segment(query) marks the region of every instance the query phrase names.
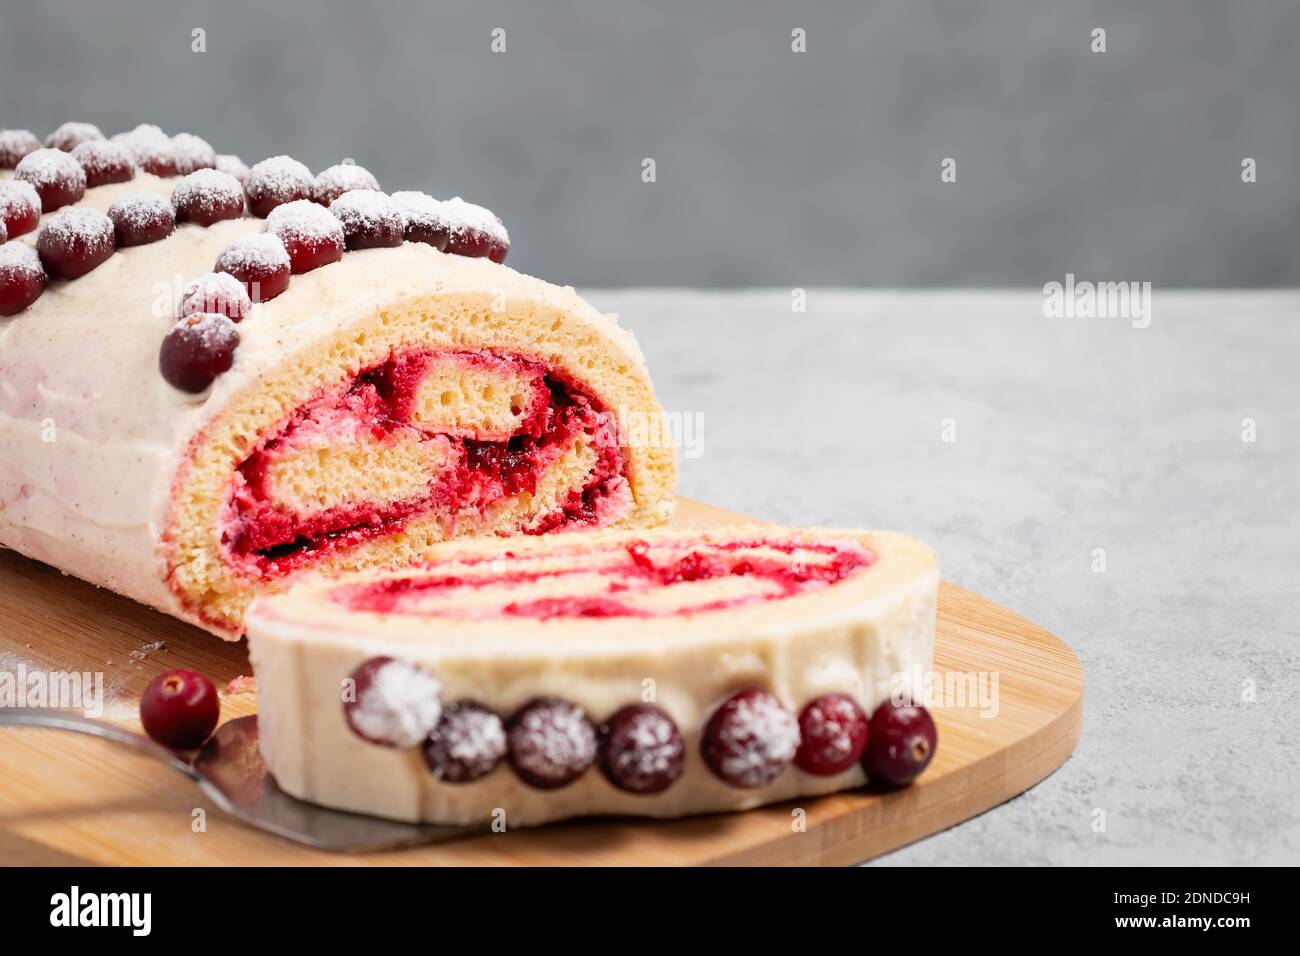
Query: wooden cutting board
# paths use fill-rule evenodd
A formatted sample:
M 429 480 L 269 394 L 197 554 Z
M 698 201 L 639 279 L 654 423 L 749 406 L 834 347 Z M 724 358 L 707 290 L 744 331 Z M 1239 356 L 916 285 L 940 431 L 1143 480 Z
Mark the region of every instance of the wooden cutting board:
M 1083 682 L 1080 662 L 1065 644 L 1033 623 L 971 592 L 945 583 L 940 591 L 935 676 L 951 683 L 953 694 L 933 712 L 939 728 L 939 751 L 925 774 L 913 786 L 894 793 L 850 792 L 730 814 L 666 822 L 617 820 L 580 822 L 485 836 L 441 846 L 360 857 L 313 851 L 245 827 L 208 805 L 190 784 L 165 767 L 109 743 L 48 730 L 0 728 L 0 864 L 262 865 L 773 864 L 846 864 L 861 861 L 975 816 L 1034 785 L 1059 767 L 1073 750 L 1081 731 Z M 176 666 L 201 670 L 222 688 L 235 677 L 251 674 L 243 641 L 232 645 L 159 613 L 9 552 L 0 550 L 0 670 L 103 671 L 108 699 L 104 716 L 138 729 L 135 711 L 140 694 L 153 675 Z M 684 500 L 677 524 L 699 526 L 747 520 L 732 512 Z M 968 694 L 963 707 L 957 690 L 971 687 L 968 674 L 997 675 L 997 714 Z M 255 693 L 224 694 L 223 720 L 256 712 Z

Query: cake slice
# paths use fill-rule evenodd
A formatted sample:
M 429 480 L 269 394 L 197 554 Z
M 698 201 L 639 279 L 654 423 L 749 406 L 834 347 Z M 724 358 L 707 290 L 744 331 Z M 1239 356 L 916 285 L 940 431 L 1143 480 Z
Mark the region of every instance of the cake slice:
M 258 684 L 261 744 L 269 769 L 288 793 L 324 805 L 399 819 L 459 824 L 504 819 L 510 827 L 594 814 L 630 814 L 663 817 L 735 809 L 861 785 L 867 716 L 886 700 L 911 698 L 931 664 L 939 573 L 935 553 L 917 540 L 895 533 L 746 525 L 707 530 L 606 531 L 523 539 L 452 542 L 434 547 L 419 565 L 394 571 L 302 580 L 285 593 L 256 601 L 248 615 L 250 653 Z

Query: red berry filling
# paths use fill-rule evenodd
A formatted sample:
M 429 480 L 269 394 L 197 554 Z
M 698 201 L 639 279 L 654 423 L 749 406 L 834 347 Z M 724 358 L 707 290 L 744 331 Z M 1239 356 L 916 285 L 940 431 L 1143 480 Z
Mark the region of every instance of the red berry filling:
M 41 148 L 41 142 L 34 134 L 27 130 L 7 129 L 0 129 L 0 169 L 13 169 L 23 157 Z
M 115 228 L 112 220 L 102 213 L 88 209 L 75 208 L 64 211 L 52 217 L 42 225 L 37 237 L 36 248 L 46 271 L 53 278 L 73 279 L 88 273 L 109 259 L 115 252 Z
M 171 137 L 171 143 L 176 175 L 186 176 L 202 169 L 214 169 L 216 165 L 216 152 L 206 140 L 189 133 L 180 133 Z
M 485 776 L 497 767 L 507 752 L 506 732 L 502 719 L 493 711 L 475 702 L 463 701 L 445 707 L 436 727 L 425 742 L 423 750 L 426 762 L 433 775 L 442 782 L 455 784 L 471 782 Z
M 245 206 L 243 188 L 234 177 L 214 169 L 204 168 L 186 175 L 173 191 L 171 201 L 175 208 L 177 222 L 194 222 L 201 226 L 209 226 L 220 221 L 239 218 L 243 215 Z
M 870 781 L 896 787 L 908 784 L 923 772 L 932 760 L 937 744 L 937 730 L 933 719 L 925 707 L 911 704 L 886 701 L 877 708 L 870 720 L 870 736 L 863 765 Z
M 172 141 L 157 125 L 141 124 L 131 131 L 115 135 L 111 140 L 122 145 L 130 151 L 137 166 L 146 172 L 159 177 L 170 177 L 176 175 L 176 160 Z
M 163 198 L 152 193 L 137 192 L 116 200 L 110 207 L 107 214 L 114 226 L 116 245 L 120 248 L 157 242 L 171 234 L 175 227 L 175 215 L 172 205 Z
M 806 705 L 799 715 L 800 745 L 793 762 L 802 770 L 813 775 L 834 775 L 849 769 L 858 763 L 867 745 L 869 730 L 868 719 L 856 702 L 844 695 L 832 694 L 818 698 Z
M 751 789 L 764 787 L 775 781 L 792 761 L 799 745 L 799 725 L 794 716 L 773 696 L 757 689 L 748 689 L 737 693 L 720 706 L 708 723 L 703 733 L 701 750 L 705 763 L 719 779 L 733 787 Z
M 146 688 L 140 703 L 140 716 L 143 727 L 150 737 L 168 747 L 179 750 L 189 750 L 198 747 L 210 736 L 218 721 L 220 712 L 220 702 L 214 685 L 205 675 L 193 671 L 177 669 L 155 676 Z
M 224 315 L 208 314 L 195 314 L 181 319 L 165 336 L 160 347 L 159 366 L 163 378 L 170 384 L 181 391 L 197 394 L 207 389 L 218 376 L 231 368 L 239 341 L 239 335 L 234 323 Z
M 383 746 L 406 748 L 420 744 L 437 727 L 441 715 L 440 684 L 435 678 L 408 661 L 387 657 L 376 657 L 366 661 L 354 670 L 341 688 L 343 712 L 350 729 L 364 740 Z
M 662 709 L 650 704 L 637 704 L 622 708 L 601 727 L 600 754 L 601 768 L 610 783 L 619 789 L 633 794 L 655 794 L 667 789 L 681 776 L 685 768 L 685 747 L 680 733 L 674 721 Z
M 193 280 L 183 291 L 177 308 L 177 318 L 183 318 L 190 315 L 207 313 L 222 315 L 237 323 L 246 318 L 252 307 L 252 302 L 242 282 L 227 273 L 207 273 Z
M 67 152 L 71 152 L 78 146 L 84 143 L 105 140 L 104 134 L 98 127 L 93 124 L 81 122 L 66 122 L 60 126 L 46 137 L 45 146 Z
M 592 765 L 597 755 L 597 737 L 595 729 L 583 711 L 575 705 L 558 698 L 542 698 L 531 702 L 514 715 L 507 726 L 508 755 L 512 768 L 523 782 L 538 789 L 548 790 L 563 787 L 577 779 Z
M 271 301 L 288 289 L 291 275 L 291 262 L 283 243 L 274 235 L 261 234 L 242 238 L 229 245 L 220 254 L 214 266 L 214 271 L 227 273 L 242 281 L 253 303 Z
M 71 152 L 71 157 L 80 164 L 85 172 L 87 189 L 109 184 L 127 182 L 135 177 L 137 169 L 134 159 L 130 150 L 122 144 L 105 140 L 90 140 L 77 145 Z
M 9 238 L 13 239 L 34 229 L 39 225 L 41 214 L 41 200 L 35 189 L 28 183 L 15 180 L 0 182 L 0 218 L 5 224 Z
M 276 207 L 266 219 L 266 230 L 280 239 L 288 253 L 293 274 L 305 273 L 341 259 L 345 248 L 344 233 L 342 223 L 327 210 L 313 202 L 300 200 Z
M 10 316 L 22 311 L 32 304 L 43 293 L 46 283 L 46 275 L 36 251 L 24 243 L 7 243 L 0 246 L 0 316 Z
M 351 190 L 362 190 L 379 191 L 380 187 L 375 177 L 366 169 L 358 165 L 346 162 L 328 168 L 316 176 L 314 187 L 314 199 L 316 203 L 327 207 L 342 194 Z
M 254 165 L 248 172 L 244 184 L 249 209 L 254 216 L 265 218 L 276 207 L 290 202 L 312 198 L 315 184 L 310 170 L 303 164 L 287 156 L 281 155 L 264 160 Z
M 374 190 L 353 190 L 343 194 L 330 204 L 329 210 L 343 225 L 346 247 L 350 250 L 369 248 L 400 246 L 404 240 L 405 227 L 401 211 L 388 196 Z
M 71 156 L 60 150 L 43 148 L 30 153 L 19 162 L 14 173 L 15 179 L 29 183 L 40 196 L 43 212 L 50 213 L 64 206 L 75 204 L 83 198 L 87 184 L 85 173 L 80 164 Z

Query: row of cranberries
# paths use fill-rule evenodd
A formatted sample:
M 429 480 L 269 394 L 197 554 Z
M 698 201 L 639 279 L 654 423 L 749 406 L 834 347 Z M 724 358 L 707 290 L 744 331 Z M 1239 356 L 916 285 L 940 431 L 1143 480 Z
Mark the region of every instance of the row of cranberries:
M 431 773 L 446 783 L 465 783 L 484 776 L 506 759 L 522 782 L 539 789 L 555 789 L 573 782 L 597 762 L 612 786 L 632 794 L 654 794 L 668 789 L 685 771 L 685 750 L 682 735 L 672 718 L 653 703 L 626 705 L 597 727 L 577 705 L 556 697 L 532 700 L 507 720 L 475 701 L 438 704 L 439 682 L 409 662 L 379 656 L 366 661 L 350 675 L 350 694 L 344 694 L 344 717 L 354 733 L 373 744 L 401 748 L 420 746 Z M 775 781 L 791 763 L 810 775 L 835 775 L 860 764 L 871 779 L 894 786 L 906 785 L 924 770 L 933 756 L 937 738 L 935 725 L 925 707 L 886 701 L 869 718 L 852 698 L 840 694 L 824 695 L 807 704 L 797 717 L 772 695 L 753 687 L 733 694 L 714 711 L 702 734 L 701 755 L 712 773 L 732 788 L 761 788 Z

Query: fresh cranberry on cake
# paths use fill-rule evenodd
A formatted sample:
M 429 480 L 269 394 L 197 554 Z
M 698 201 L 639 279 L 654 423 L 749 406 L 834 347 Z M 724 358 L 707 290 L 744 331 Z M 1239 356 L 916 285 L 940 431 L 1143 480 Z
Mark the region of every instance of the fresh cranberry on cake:
M 446 251 L 451 231 L 451 224 L 443 204 L 426 193 L 415 191 L 400 191 L 392 194 L 391 198 L 403 216 L 405 227 L 405 237 L 407 241 L 427 244 L 441 251 Z
M 46 286 L 46 275 L 37 253 L 32 247 L 24 243 L 11 242 L 0 244 L 0 316 L 13 316 L 23 311 L 39 298 Z
M 452 254 L 470 257 L 486 257 L 497 263 L 503 263 L 509 250 L 509 236 L 499 217 L 487 209 L 456 197 L 442 204 L 449 226 L 449 235 L 446 251 Z
M 201 137 L 188 133 L 180 133 L 171 137 L 171 143 L 176 175 L 187 176 L 201 169 L 215 169 L 217 154 L 211 145 Z
M 67 152 L 71 152 L 78 146 L 84 143 L 96 141 L 102 141 L 106 138 L 101 130 L 93 124 L 82 122 L 65 122 L 46 137 L 45 146 Z
M 37 235 L 36 248 L 45 269 L 51 278 L 76 279 L 92 271 L 112 257 L 116 249 L 114 222 L 106 215 L 92 209 L 74 208 L 63 211 L 45 221 Z
M 16 180 L 0 181 L 0 218 L 4 223 L 10 240 L 38 228 L 42 210 L 40 196 L 29 183 Z
M 289 256 L 293 274 L 306 273 L 327 264 L 338 261 L 343 257 L 345 242 L 343 225 L 330 211 L 311 201 L 299 200 L 276 207 L 266 218 L 266 231 L 281 240 Z
M 172 193 L 171 202 L 175 208 L 177 221 L 194 223 L 201 226 L 209 226 L 216 222 L 242 217 L 245 207 L 244 192 L 238 180 L 228 174 L 209 168 L 202 168 L 185 175 Z
M 252 167 L 245 178 L 244 185 L 249 209 L 254 216 L 265 218 L 277 206 L 298 200 L 310 200 L 314 195 L 315 182 L 310 170 L 303 164 L 285 155 L 281 155 L 263 160 Z
M 370 248 L 400 246 L 404 240 L 405 226 L 401 211 L 391 199 L 383 193 L 372 190 L 352 190 L 341 195 L 330 204 L 329 211 L 342 223 L 345 239 L 346 248 L 350 250 Z
M 176 219 L 173 207 L 166 199 L 153 193 L 140 191 L 132 193 L 114 201 L 107 211 L 107 216 L 113 222 L 116 246 L 122 248 L 157 242 L 169 236 L 174 231 Z
M 137 168 L 131 151 L 121 143 L 104 140 L 92 140 L 81 143 L 71 150 L 71 155 L 82 167 L 85 172 L 87 187 L 91 188 L 116 183 L 128 182 L 136 176 Z
M 327 168 L 316 176 L 314 187 L 314 199 L 316 203 L 327 207 L 338 197 L 351 190 L 361 190 L 380 191 L 380 186 L 375 177 L 365 168 L 350 162 L 345 162 Z
M 11 129 L 0 129 L 0 169 L 13 169 L 23 157 L 41 148 L 41 141 L 29 130 Z
M 190 282 L 183 290 L 178 304 L 177 317 L 183 318 L 189 315 L 207 313 L 222 315 L 237 323 L 246 318 L 252 309 L 253 304 L 244 284 L 232 275 L 222 272 L 214 272 L 201 275 Z
M 62 150 L 42 148 L 32 152 L 19 161 L 14 172 L 15 179 L 30 184 L 41 198 L 43 212 L 48 213 L 81 200 L 87 187 L 85 172 L 77 161 Z
M 253 302 L 269 302 L 285 292 L 289 286 L 291 274 L 291 262 L 284 245 L 278 237 L 268 234 L 257 234 L 237 240 L 221 251 L 212 270 L 230 274 L 242 282 Z
M 165 178 L 176 175 L 176 159 L 172 140 L 158 126 L 151 124 L 141 124 L 132 130 L 114 135 L 111 139 L 129 149 L 138 168 L 152 175 Z

